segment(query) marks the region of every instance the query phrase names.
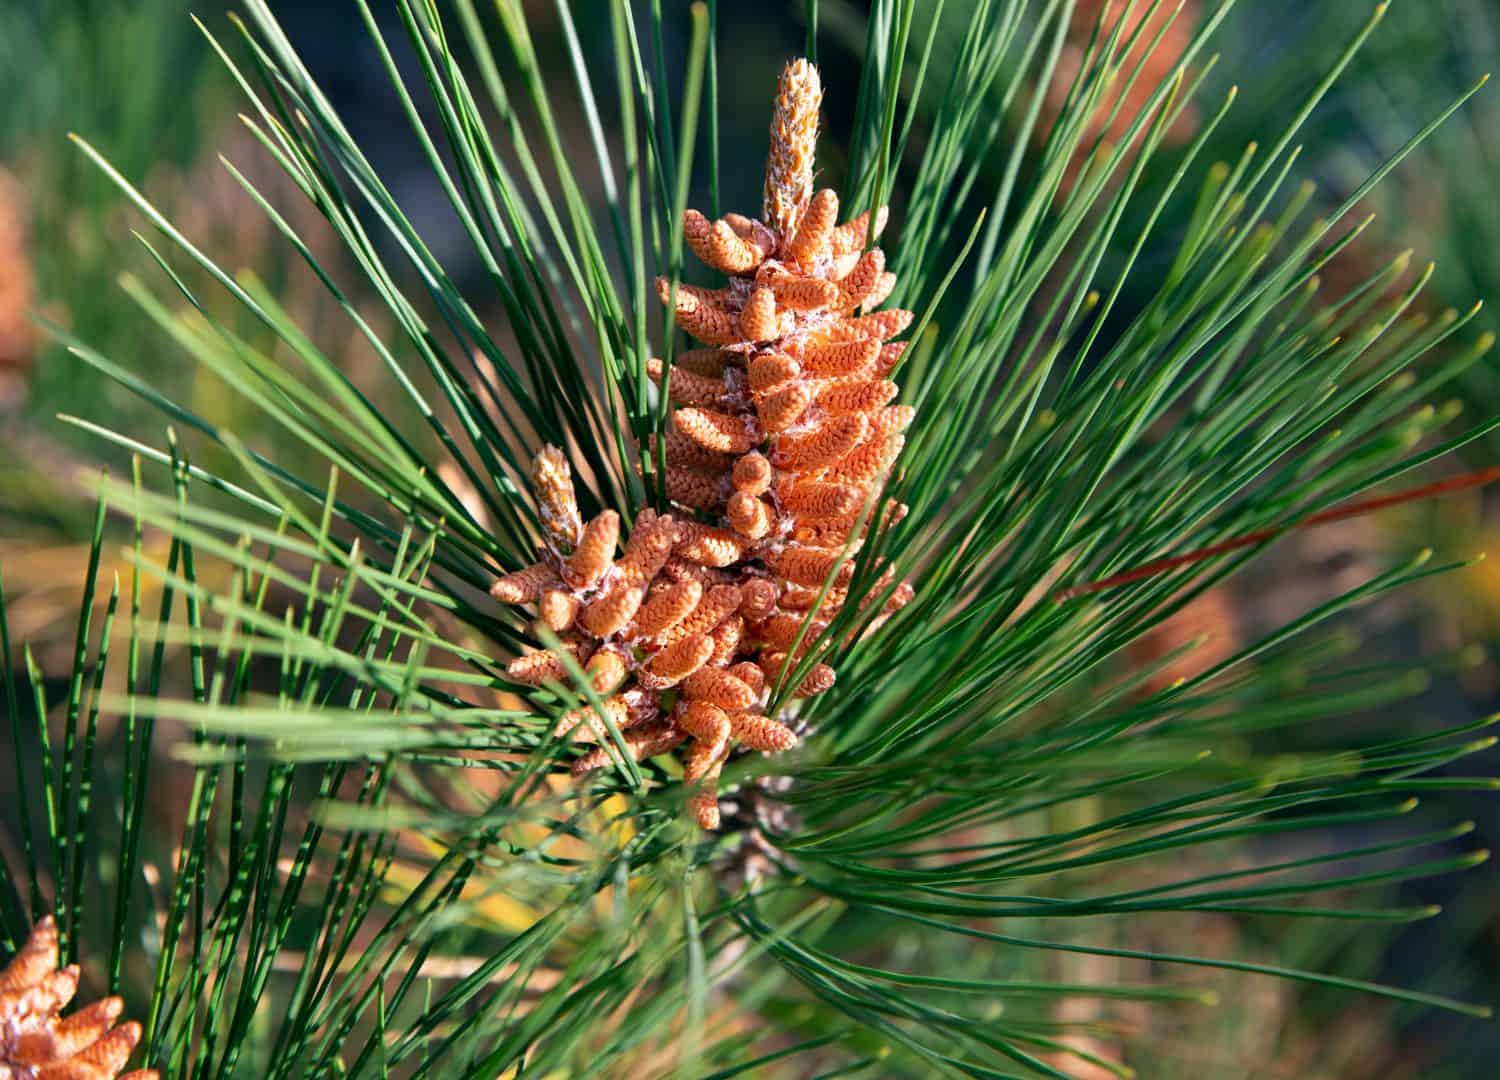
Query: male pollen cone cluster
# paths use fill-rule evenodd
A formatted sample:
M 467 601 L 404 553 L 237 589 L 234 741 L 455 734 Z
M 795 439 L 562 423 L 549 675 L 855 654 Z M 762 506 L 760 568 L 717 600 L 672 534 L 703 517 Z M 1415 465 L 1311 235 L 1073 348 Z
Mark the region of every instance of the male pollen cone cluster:
M 75 964 L 59 969 L 58 932 L 50 915 L 37 923 L 26 943 L 0 974 L 0 1080 L 113 1080 L 119 1076 L 142 1034 L 139 1023 L 131 1022 L 114 1026 L 124 1006 L 120 997 L 107 997 L 62 1018 L 61 1010 L 71 1001 L 78 988 L 80 970 Z M 123 1080 L 159 1080 L 156 1070 L 137 1070 L 126 1074 Z
M 902 448 L 912 409 L 892 404 L 898 387 L 888 379 L 906 344 L 888 341 L 913 321 L 907 310 L 875 311 L 896 284 L 879 248 L 864 249 L 872 225 L 866 213 L 840 226 L 838 197 L 832 190 L 813 191 L 813 163 L 822 90 L 814 67 L 801 58 L 787 65 L 779 82 L 760 220 L 733 214 L 713 223 L 692 209 L 684 217 L 685 240 L 701 261 L 730 277 L 724 289 L 677 286 L 676 323 L 707 347 L 683 353 L 668 373 L 658 359 L 649 362 L 653 379 L 665 382 L 674 413 L 665 446 L 667 494 L 678 513 L 643 511 L 616 562 L 621 520 L 612 510 L 581 522 L 565 455 L 551 446 L 538 455 L 533 482 L 549 549 L 539 563 L 500 579 L 490 592 L 505 604 L 538 603 L 542 622 L 557 633 L 587 675 L 638 761 L 686 744 L 683 776 L 694 787 L 688 810 L 706 830 L 719 827 L 718 776 L 734 745 L 765 752 L 787 750 L 798 742 L 793 728 L 764 712 L 772 687 L 814 647 L 846 600 L 859 537 L 878 516 L 887 525 L 901 519 L 907 507 L 889 500 L 877 516 L 869 507 Z M 563 658 L 545 650 L 520 657 L 508 668 L 511 679 L 531 685 L 566 680 Z M 600 742 L 606 730 L 590 708 L 565 714 L 558 730 L 582 742 Z M 793 696 L 809 697 L 833 685 L 834 670 L 819 662 L 808 667 Z M 912 598 L 909 585 L 896 586 L 866 633 Z M 608 752 L 598 745 L 574 763 L 578 776 L 609 763 Z M 888 571 L 863 602 L 890 589 Z M 664 304 L 674 298 L 669 281 L 657 284 Z M 887 213 L 880 209 L 873 230 L 879 233 Z

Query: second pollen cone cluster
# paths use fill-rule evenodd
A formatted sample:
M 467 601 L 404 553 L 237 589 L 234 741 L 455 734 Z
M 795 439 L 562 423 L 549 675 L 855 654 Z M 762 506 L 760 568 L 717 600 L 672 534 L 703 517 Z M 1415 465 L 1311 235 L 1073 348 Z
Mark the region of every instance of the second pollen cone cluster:
M 80 974 L 76 965 L 59 968 L 59 936 L 53 917 L 39 920 L 27 941 L 0 974 L 0 1077 L 22 1080 L 114 1080 L 121 1072 L 143 1033 L 135 1021 L 116 1025 L 124 1004 L 119 997 L 106 997 L 65 1017 L 60 1014 L 77 992 Z M 130 1072 L 120 1080 L 158 1080 L 158 1072 L 149 1069 Z

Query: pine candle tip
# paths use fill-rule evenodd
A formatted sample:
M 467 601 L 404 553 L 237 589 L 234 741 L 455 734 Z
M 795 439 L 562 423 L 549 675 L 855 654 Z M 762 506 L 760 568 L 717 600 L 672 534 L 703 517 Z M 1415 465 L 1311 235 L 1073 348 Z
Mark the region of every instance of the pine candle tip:
M 823 90 L 817 69 L 804 58 L 797 58 L 786 65 L 780 77 L 772 124 L 764 192 L 764 222 L 776 232 L 782 246 L 790 241 L 800 218 L 811 198 L 814 158 Z
M 539 517 L 551 543 L 563 551 L 571 551 L 580 540 L 583 530 L 569 463 L 565 453 L 558 447 L 548 444 L 537 455 L 533 464 L 533 484 L 537 499 Z

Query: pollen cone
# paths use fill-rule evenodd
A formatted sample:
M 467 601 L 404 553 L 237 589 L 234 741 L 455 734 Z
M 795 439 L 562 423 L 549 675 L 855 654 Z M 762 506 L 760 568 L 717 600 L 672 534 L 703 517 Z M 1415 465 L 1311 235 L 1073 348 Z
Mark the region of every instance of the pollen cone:
M 136 1022 L 116 1023 L 124 1007 L 120 997 L 107 997 L 63 1016 L 62 1012 L 77 992 L 80 972 L 76 965 L 59 969 L 59 938 L 54 920 L 50 916 L 38 921 L 26 943 L 0 973 L 0 1077 L 16 1080 L 114 1080 L 119 1077 L 143 1033 Z M 137 1070 L 123 1075 L 129 1080 L 159 1080 L 156 1070 Z
M 827 633 L 847 595 L 859 546 L 872 528 L 894 527 L 907 508 L 881 495 L 916 415 L 897 401 L 899 365 L 912 312 L 880 306 L 898 285 L 879 247 L 868 246 L 888 220 L 885 208 L 846 207 L 832 189 L 814 190 L 814 158 L 823 90 L 817 69 L 802 58 L 786 65 L 777 88 L 760 219 L 729 213 L 716 222 L 691 209 L 681 222 L 687 247 L 728 281 L 721 288 L 657 281 L 657 293 L 680 327 L 703 346 L 646 365 L 673 409 L 665 439 L 644 449 L 664 450 L 670 515 L 644 510 L 627 533 L 611 510 L 580 523 L 561 451 L 544 449 L 534 472 L 538 513 L 550 540 L 540 562 L 500 579 L 490 591 L 503 604 L 545 604 L 542 616 L 574 658 L 590 657 L 588 671 L 628 752 L 640 760 L 668 752 L 681 754 L 688 817 L 708 829 L 719 827 L 718 782 L 722 767 L 734 752 L 786 752 L 800 741 L 789 723 L 801 700 L 834 686 L 835 671 L 821 660 L 835 644 Z M 559 684 L 565 658 L 531 652 L 511 664 L 511 678 L 520 685 Z M 606 726 L 584 700 L 560 719 L 557 730 L 577 742 L 602 742 Z M 575 776 L 611 765 L 613 744 L 589 749 L 572 764 Z M 913 593 L 905 586 L 872 618 L 889 619 Z M 773 689 L 792 703 L 783 715 L 764 713 Z M 816 611 L 800 599 L 809 592 L 824 595 Z

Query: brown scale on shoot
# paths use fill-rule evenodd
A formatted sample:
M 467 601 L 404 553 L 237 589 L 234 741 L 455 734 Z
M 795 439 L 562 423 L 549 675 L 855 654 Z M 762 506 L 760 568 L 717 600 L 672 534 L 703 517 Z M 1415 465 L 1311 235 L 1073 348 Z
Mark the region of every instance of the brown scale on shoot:
M 539 517 L 549 539 L 543 560 L 497 581 L 491 593 L 505 604 L 539 603 L 540 615 L 591 679 L 629 751 L 639 760 L 681 748 L 689 811 L 704 829 L 718 826 L 717 782 L 734 747 L 777 753 L 797 744 L 793 729 L 764 712 L 771 693 L 797 670 L 798 683 L 781 687 L 801 699 L 833 686 L 835 671 L 809 654 L 827 645 L 825 630 L 846 600 L 860 538 L 873 521 L 898 522 L 907 508 L 888 499 L 879 514 L 868 514 L 900 451 L 913 411 L 894 404 L 899 389 L 891 379 L 906 343 L 890 341 L 911 326 L 911 312 L 879 308 L 896 285 L 879 248 L 865 246 L 886 224 L 884 207 L 840 224 L 840 201 L 834 190 L 813 190 L 814 155 L 823 89 L 815 67 L 798 59 L 783 71 L 775 106 L 761 215 L 757 220 L 732 213 L 715 222 L 690 209 L 683 220 L 685 242 L 700 260 L 729 279 L 720 289 L 657 281 L 660 300 L 674 305 L 675 323 L 704 346 L 680 354 L 671 369 L 653 358 L 647 372 L 666 392 L 673 409 L 664 444 L 670 516 L 643 510 L 615 563 L 620 520 L 609 511 L 581 525 L 560 453 L 547 449 L 535 468 Z M 511 663 L 511 678 L 520 683 L 566 682 L 563 657 L 533 653 Z M 566 715 L 558 726 L 578 742 L 601 742 L 607 728 L 589 708 Z M 606 765 L 616 749 L 601 744 L 574 762 L 575 775 Z M 880 618 L 912 597 L 902 585 Z M 825 582 L 832 586 L 809 622 L 808 614 Z
M 0 1077 L 16 1080 L 116 1080 L 143 1034 L 139 1023 L 116 1024 L 124 1006 L 120 997 L 106 997 L 65 1017 L 60 1014 L 77 992 L 80 972 L 76 965 L 59 968 L 59 938 L 54 920 L 49 916 L 36 923 L 27 942 L 0 973 Z M 136 1070 L 124 1075 L 123 1080 L 159 1080 L 156 1070 Z

